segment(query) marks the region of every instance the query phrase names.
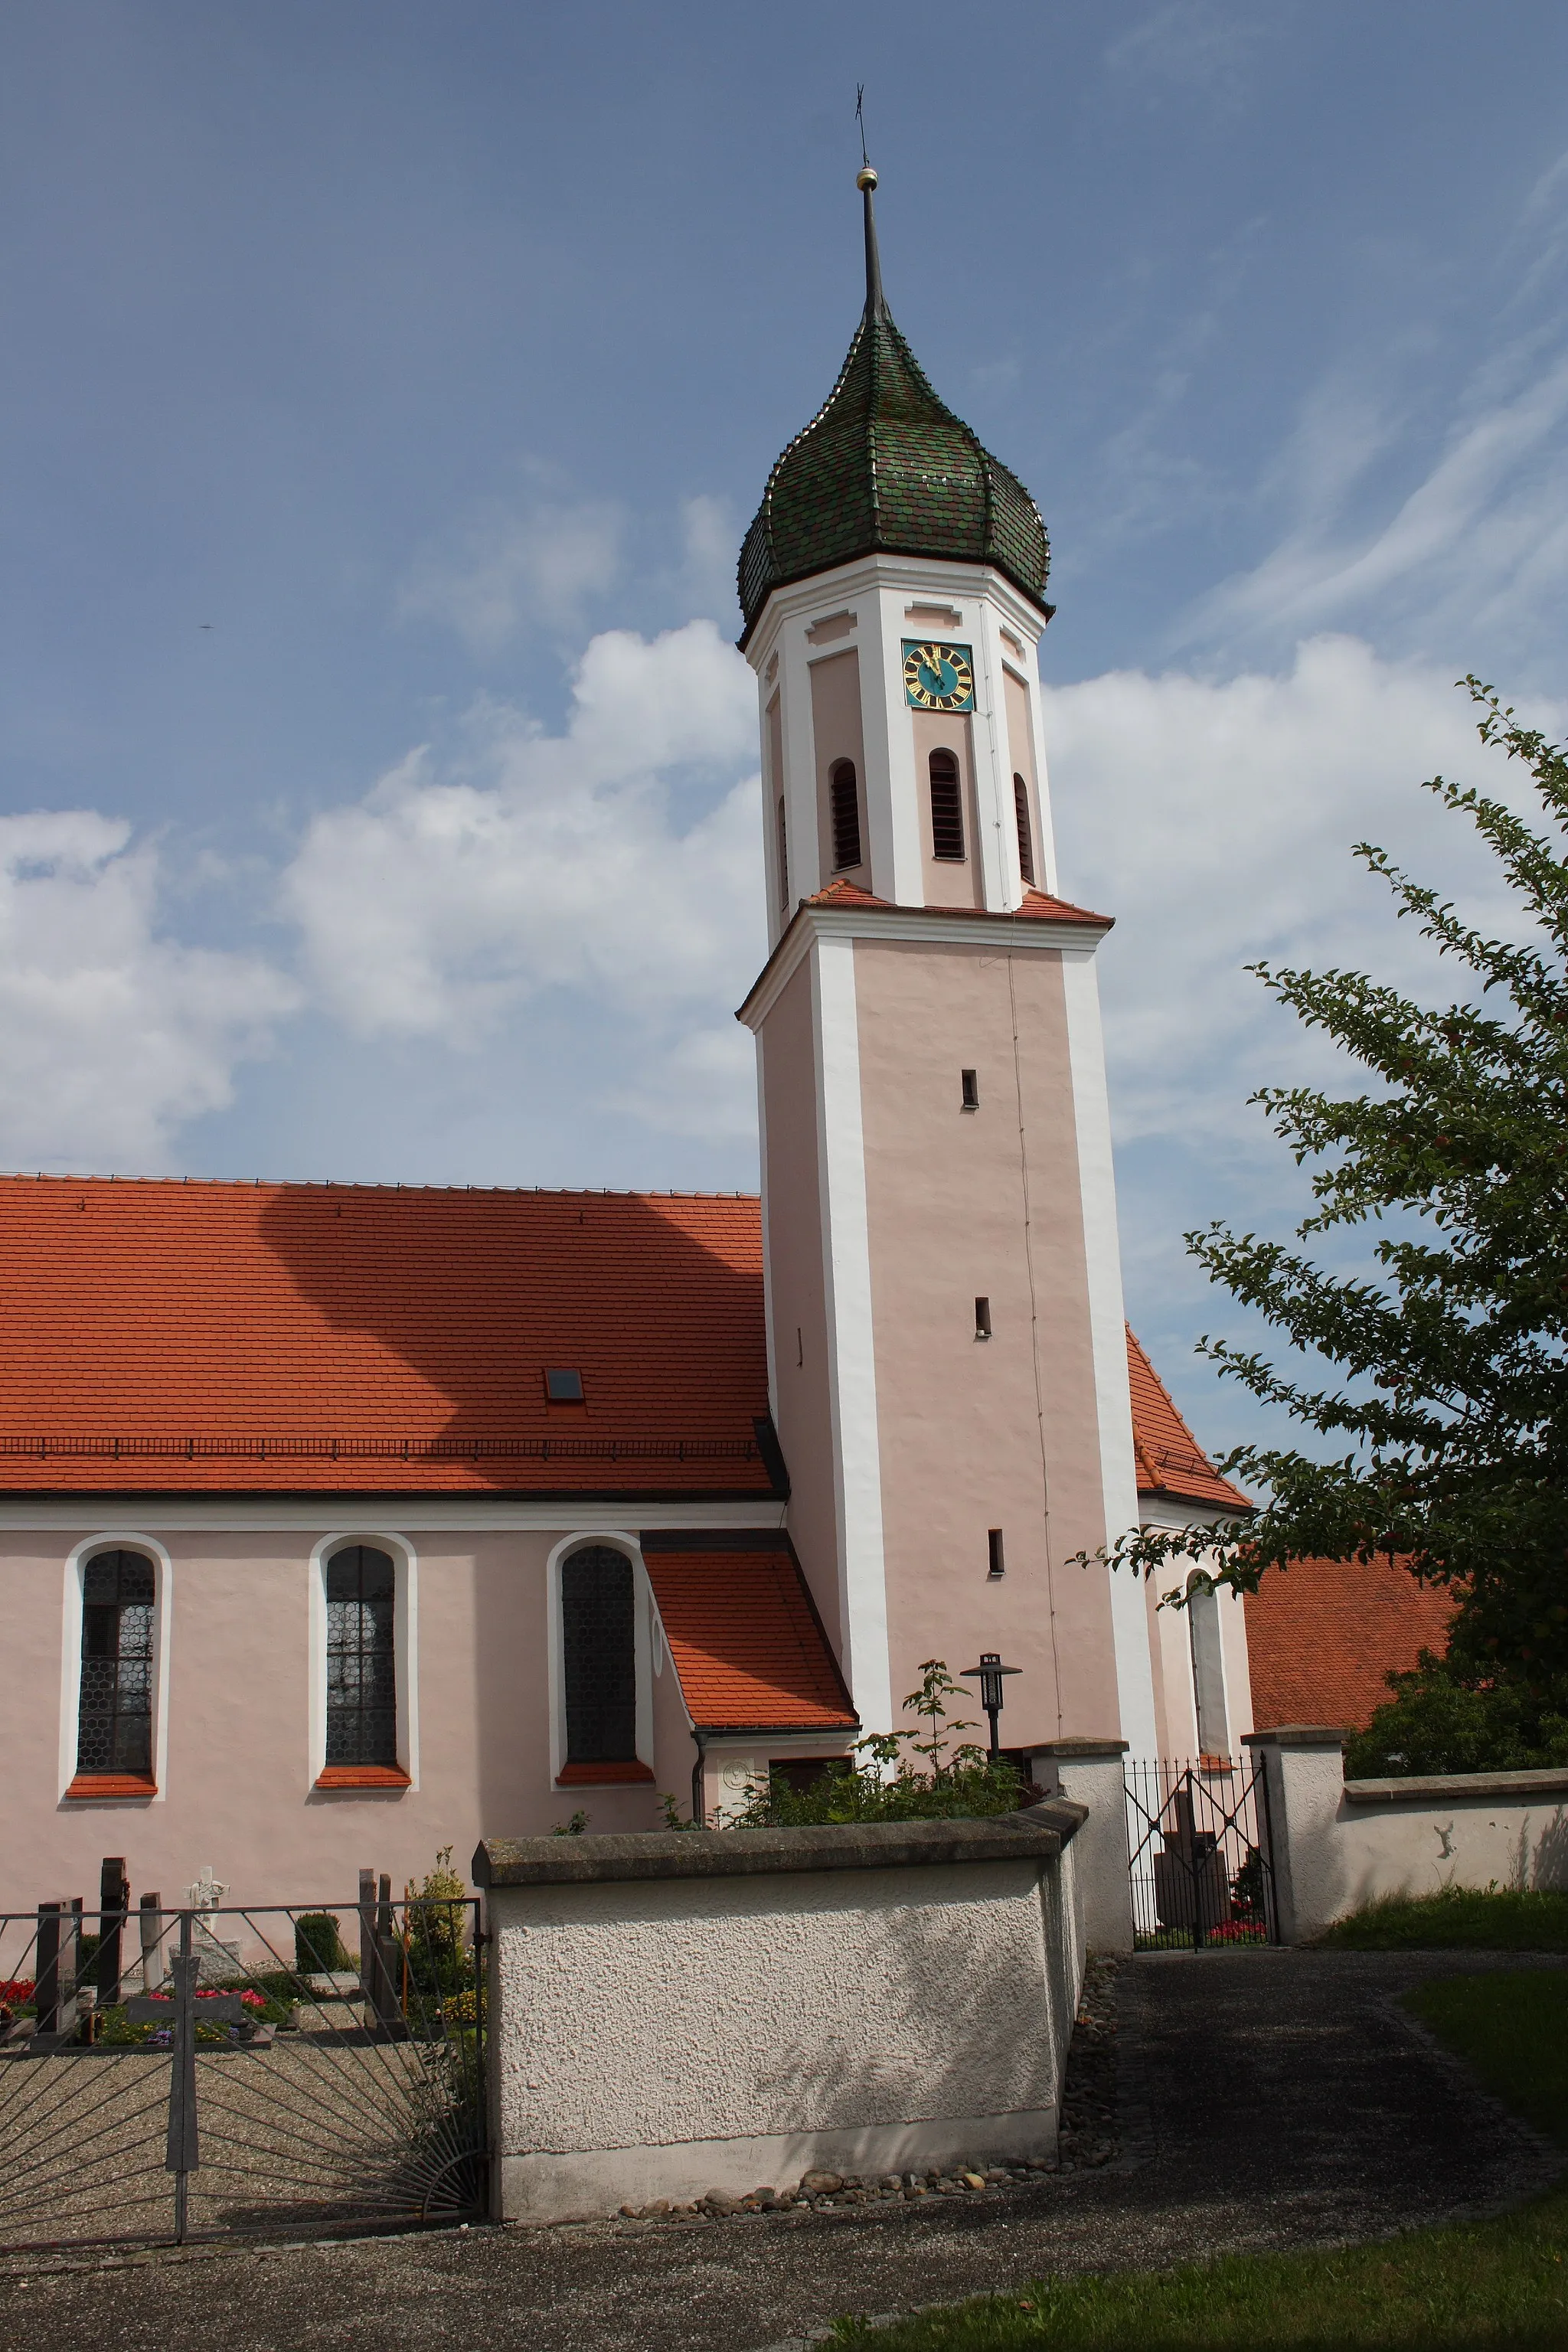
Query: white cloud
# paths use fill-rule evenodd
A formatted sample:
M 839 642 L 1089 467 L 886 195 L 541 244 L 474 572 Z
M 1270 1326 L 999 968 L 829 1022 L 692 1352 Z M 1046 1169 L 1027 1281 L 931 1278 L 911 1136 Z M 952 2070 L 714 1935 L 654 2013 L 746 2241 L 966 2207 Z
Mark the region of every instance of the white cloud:
M 1394 924 L 1387 892 L 1350 857 L 1351 845 L 1370 836 L 1498 922 L 1518 924 L 1517 911 L 1503 906 L 1495 867 L 1464 825 L 1415 788 L 1436 772 L 1515 795 L 1521 772 L 1479 747 L 1468 698 L 1429 667 L 1385 662 L 1355 639 L 1321 636 L 1301 646 L 1289 673 L 1208 682 L 1185 674 L 1113 673 L 1047 693 L 1045 712 L 1066 894 L 1118 917 L 1100 958 L 1115 1118 L 1122 1139 L 1256 1136 L 1261 1125 L 1243 1099 L 1255 1085 L 1325 1066 L 1324 1054 L 1242 969 L 1255 959 L 1352 964 L 1436 993 L 1461 988 L 1459 974 L 1438 965 L 1408 924 Z M 1565 714 L 1545 710 L 1535 722 L 1561 726 Z
M 754 688 L 745 664 L 709 622 L 698 621 L 650 641 L 619 631 L 592 640 L 574 677 L 572 714 L 564 735 L 550 737 L 510 706 L 480 703 L 456 753 L 415 751 L 361 802 L 313 820 L 283 883 L 319 997 L 356 1035 L 430 1038 L 473 1049 L 531 997 L 563 990 L 588 999 L 644 1035 L 650 1073 L 663 1058 L 700 1076 L 713 1131 L 731 1132 L 743 1076 L 734 1054 L 698 1041 L 720 1032 L 763 953 Z
M 1195 606 L 1182 634 L 1187 641 L 1310 628 L 1371 611 L 1387 614 L 1415 600 L 1426 617 L 1480 632 L 1531 609 L 1568 580 L 1568 530 L 1562 520 L 1568 497 L 1568 455 L 1562 430 L 1568 415 L 1568 358 L 1560 358 L 1455 423 L 1440 456 L 1385 523 L 1370 534 L 1346 538 L 1335 526 L 1346 504 L 1360 517 L 1366 467 L 1394 437 L 1394 427 L 1365 396 L 1320 394 L 1304 418 L 1297 450 L 1301 503 L 1310 516 L 1250 572 L 1220 586 Z
M 607 590 L 621 571 L 626 520 L 621 509 L 609 501 L 532 504 L 524 511 L 499 505 L 476 517 L 448 552 L 429 551 L 414 566 L 398 594 L 399 617 L 433 619 L 453 629 L 476 655 L 492 655 L 532 622 L 571 625 L 588 599 Z
M 230 1103 L 235 1062 L 268 1050 L 271 1026 L 300 1002 L 297 989 L 259 958 L 182 946 L 158 935 L 159 871 L 151 847 L 132 847 L 130 825 L 89 811 L 37 813 L 0 818 L 0 1165 L 158 1170 L 170 1164 L 173 1131 L 182 1123 Z

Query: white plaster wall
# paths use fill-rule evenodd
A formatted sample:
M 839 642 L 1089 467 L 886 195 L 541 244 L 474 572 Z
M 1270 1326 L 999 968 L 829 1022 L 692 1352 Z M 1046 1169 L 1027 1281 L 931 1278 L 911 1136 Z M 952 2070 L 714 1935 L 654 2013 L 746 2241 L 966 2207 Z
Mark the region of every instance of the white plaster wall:
M 502 2209 L 507 2218 L 581 2219 L 656 2193 L 687 2200 L 715 2186 L 737 2193 L 793 2179 L 817 2162 L 889 2169 L 958 2157 L 1047 2152 L 1054 2146 L 1060 2074 L 1082 1974 L 1071 1846 L 1046 1871 L 1027 1861 L 493 1890 L 489 1898 L 495 2102 Z
M 1367 1800 L 1368 1784 L 1345 1783 L 1337 1748 L 1266 1749 L 1282 1935 L 1288 1943 L 1306 1940 L 1339 1918 L 1383 1898 L 1429 1895 L 1446 1887 L 1527 1889 L 1568 1886 L 1568 1774 L 1546 1777 L 1562 1782 L 1556 1790 L 1524 1787 L 1544 1776 L 1502 1774 L 1447 1777 L 1427 1794 Z

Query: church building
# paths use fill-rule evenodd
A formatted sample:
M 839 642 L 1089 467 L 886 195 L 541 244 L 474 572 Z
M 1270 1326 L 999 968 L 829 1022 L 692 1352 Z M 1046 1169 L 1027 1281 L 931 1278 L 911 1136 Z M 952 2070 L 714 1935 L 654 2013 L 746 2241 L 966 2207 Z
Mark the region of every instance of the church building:
M 757 1775 L 828 1757 L 893 1727 L 928 1658 L 962 1671 L 992 1652 L 1010 1665 L 1002 1739 L 1022 1759 L 1069 1739 L 1123 1742 L 1134 1758 L 1228 1756 L 1254 1724 L 1247 1610 L 1227 1596 L 1174 1613 L 1131 1577 L 1080 1564 L 1142 1517 L 1213 1523 L 1244 1500 L 1211 1468 L 1124 1322 L 1095 958 L 1111 921 L 1060 895 L 1035 654 L 1048 618 L 1047 532 L 1031 496 L 933 392 L 883 299 L 869 170 L 863 172 L 865 309 L 829 398 L 776 461 L 741 554 L 742 646 L 757 677 L 769 954 L 738 1012 L 756 1039 L 762 1177 L 757 1197 L 16 1177 L 0 1180 L 0 1589 L 5 1910 L 90 1889 L 106 1852 L 172 1903 L 207 1869 L 242 1903 L 347 1900 L 364 1864 L 402 1881 L 485 1836 L 539 1833 L 584 1812 L 594 1830 L 653 1830 L 666 1810 L 719 1819 Z

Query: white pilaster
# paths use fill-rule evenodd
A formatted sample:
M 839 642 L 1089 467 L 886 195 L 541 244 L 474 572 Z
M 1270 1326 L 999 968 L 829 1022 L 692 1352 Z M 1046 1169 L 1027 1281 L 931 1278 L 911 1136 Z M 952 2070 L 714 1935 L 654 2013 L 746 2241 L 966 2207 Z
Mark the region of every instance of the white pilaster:
M 1110 1118 L 1096 973 L 1092 952 L 1064 952 L 1062 962 L 1078 1152 L 1107 1544 L 1112 1544 L 1139 1520 Z M 1154 1759 L 1158 1745 L 1145 1598 L 1141 1581 L 1124 1569 L 1109 1576 L 1121 1735 L 1134 1758 Z
M 892 1714 L 868 1238 L 853 940 L 819 937 L 813 958 L 813 1000 L 817 1054 L 819 1174 L 842 1615 L 846 1640 L 842 1664 L 866 1731 L 891 1729 Z

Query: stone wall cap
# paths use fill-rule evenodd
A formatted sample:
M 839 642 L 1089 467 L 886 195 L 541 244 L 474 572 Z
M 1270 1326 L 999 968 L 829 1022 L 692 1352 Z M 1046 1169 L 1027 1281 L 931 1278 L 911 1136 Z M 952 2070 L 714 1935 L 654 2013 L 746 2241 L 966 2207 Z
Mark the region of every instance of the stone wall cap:
M 1347 1727 L 1310 1725 L 1287 1725 L 1265 1730 L 1257 1730 L 1242 1736 L 1242 1744 L 1250 1747 L 1272 1745 L 1283 1748 L 1305 1748 L 1335 1747 L 1342 1748 L 1352 1735 Z
M 1084 1759 L 1123 1756 L 1129 1751 L 1130 1743 L 1123 1739 L 1109 1738 L 1077 1737 L 1064 1738 L 1028 1748 L 1028 1754 L 1046 1756 L 1060 1759 Z
M 1348 1780 L 1343 1783 L 1346 1801 L 1362 1805 L 1394 1801 L 1451 1801 L 1469 1799 L 1477 1801 L 1534 1795 L 1568 1796 L 1568 1769 L 1530 1769 L 1479 1773 Z
M 471 1878 L 482 1888 L 900 1867 L 1018 1860 L 1048 1861 L 1057 1856 L 1089 1816 L 1087 1808 L 1058 1797 L 1007 1814 L 976 1819 L 814 1825 L 795 1828 L 607 1833 L 481 1840 L 471 1861 Z

